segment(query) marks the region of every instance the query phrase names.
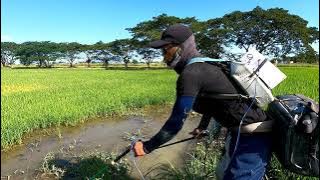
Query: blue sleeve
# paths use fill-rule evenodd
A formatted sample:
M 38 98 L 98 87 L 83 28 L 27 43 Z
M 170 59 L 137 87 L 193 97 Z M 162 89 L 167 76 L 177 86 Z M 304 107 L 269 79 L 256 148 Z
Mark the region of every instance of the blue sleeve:
M 161 145 L 167 142 L 173 138 L 182 128 L 185 121 L 187 117 L 189 112 L 191 111 L 192 107 L 195 97 L 191 96 L 178 96 L 174 105 L 171 115 L 159 132 L 148 141 L 144 142 L 144 146 L 147 153 L 152 151 Z

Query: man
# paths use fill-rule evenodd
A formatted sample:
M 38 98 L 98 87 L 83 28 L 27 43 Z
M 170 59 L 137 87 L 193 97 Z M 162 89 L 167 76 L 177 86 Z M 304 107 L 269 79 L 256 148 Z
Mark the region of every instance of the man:
M 142 156 L 151 152 L 158 147 L 172 139 L 178 133 L 192 108 L 203 115 L 200 124 L 192 133 L 197 136 L 206 129 L 212 116 L 216 120 L 223 126 L 228 128 L 230 141 L 226 142 L 226 152 L 223 159 L 224 163 L 220 167 L 223 173 L 217 178 L 230 179 L 242 179 L 246 180 L 253 179 L 262 179 L 271 154 L 271 138 L 270 134 L 271 124 L 266 115 L 258 106 L 254 105 L 249 108 L 251 101 L 235 99 L 221 99 L 211 98 L 215 94 L 234 94 L 241 93 L 234 85 L 218 65 L 217 63 L 210 63 L 198 61 L 191 64 L 187 64 L 196 59 L 203 58 L 196 48 L 195 38 L 191 30 L 186 26 L 180 24 L 176 24 L 169 27 L 163 32 L 160 40 L 150 43 L 150 47 L 155 48 L 162 49 L 165 63 L 176 71 L 179 75 L 176 85 L 176 100 L 171 115 L 159 132 L 148 141 L 145 142 L 139 141 L 132 146 L 136 156 Z M 241 131 L 236 150 L 233 155 L 238 135 L 237 130 L 241 120 L 246 112 L 246 115 L 242 123 Z

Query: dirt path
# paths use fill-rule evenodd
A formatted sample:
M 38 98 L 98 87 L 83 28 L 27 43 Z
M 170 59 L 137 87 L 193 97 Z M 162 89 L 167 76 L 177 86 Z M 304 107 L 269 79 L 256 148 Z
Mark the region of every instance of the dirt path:
M 71 157 L 85 152 L 96 151 L 112 152 L 121 153 L 130 142 L 130 139 L 135 133 L 144 139 L 148 139 L 154 135 L 160 129 L 171 113 L 171 106 L 150 106 L 133 115 L 109 118 L 101 118 L 89 121 L 73 127 L 69 127 L 55 128 L 37 131 L 33 135 L 32 137 L 28 137 L 23 140 L 24 144 L 17 146 L 6 152 L 1 151 L 1 179 L 5 179 L 9 177 L 12 179 L 33 179 L 37 177 L 38 171 L 45 156 L 50 152 L 56 153 L 63 152 Z M 137 164 L 142 173 L 146 173 L 152 167 L 161 163 L 170 163 L 176 167 L 183 163 L 183 158 L 187 149 L 195 144 L 195 142 L 186 142 L 157 150 L 142 158 L 137 159 Z M 175 138 L 171 142 L 183 139 L 189 137 L 188 133 L 199 123 L 199 116 L 190 116 L 186 122 L 183 128 Z M 133 168 L 131 176 L 138 179 L 139 177 L 137 170 Z

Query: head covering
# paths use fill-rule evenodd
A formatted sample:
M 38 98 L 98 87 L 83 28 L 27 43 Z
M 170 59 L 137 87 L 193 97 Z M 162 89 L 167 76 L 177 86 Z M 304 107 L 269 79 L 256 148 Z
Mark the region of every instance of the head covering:
M 191 35 L 190 37 L 181 44 L 179 46 L 181 49 L 180 53 L 179 60 L 176 64 L 174 68 L 175 71 L 179 74 L 181 73 L 188 62 L 192 58 L 201 56 L 201 55 L 198 51 L 196 47 L 195 39 L 194 35 Z
M 181 58 L 180 61 L 186 61 L 192 58 L 200 56 L 200 54 L 197 49 L 196 46 L 195 38 L 194 35 L 191 35 L 190 37 L 181 44 L 179 45 L 181 48 L 181 56 L 180 54 Z
M 168 44 L 176 44 L 181 49 L 177 53 L 172 61 L 168 65 L 173 68 L 179 75 L 183 70 L 188 61 L 192 58 L 201 56 L 197 49 L 196 48 L 195 38 L 190 28 L 184 25 L 180 24 L 174 24 L 176 25 L 169 26 L 162 34 L 161 39 L 150 43 L 149 46 L 150 47 L 158 49 Z
M 163 47 L 165 45 L 173 43 L 174 44 L 181 44 L 185 41 L 193 34 L 191 30 L 188 27 L 181 24 L 177 24 L 169 26 L 164 32 L 163 32 L 160 40 L 154 41 L 149 44 L 149 47 L 158 49 L 159 48 Z

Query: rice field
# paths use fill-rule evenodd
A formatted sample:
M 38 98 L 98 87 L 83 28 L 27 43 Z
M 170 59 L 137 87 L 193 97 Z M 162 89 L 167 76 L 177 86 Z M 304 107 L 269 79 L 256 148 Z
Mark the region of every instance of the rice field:
M 21 143 L 23 135 L 31 132 L 39 128 L 44 128 L 55 125 L 72 125 L 84 121 L 90 117 L 110 115 L 116 113 L 124 113 L 133 108 L 141 107 L 146 105 L 170 102 L 174 101 L 175 91 L 175 82 L 177 77 L 173 71 L 164 69 L 160 70 L 114 70 L 92 69 L 67 69 L 1 69 L 1 148 L 7 148 L 16 143 Z M 280 69 L 288 76 L 287 79 L 274 89 L 274 95 L 282 94 L 297 93 L 303 94 L 319 101 L 319 68 L 315 67 L 281 67 Z
M 87 69 L 30 69 L 26 70 L 18 69 L 1 69 L 1 147 L 5 148 L 16 143 L 21 143 L 22 138 L 25 133 L 30 132 L 38 128 L 45 128 L 54 125 L 71 125 L 85 120 L 89 117 L 110 115 L 116 113 L 124 113 L 131 108 L 141 107 L 150 104 L 158 104 L 173 101 L 175 93 L 175 84 L 176 76 L 174 72 L 166 70 L 133 70 L 123 71 L 119 70 Z
M 317 67 L 280 67 L 280 69 L 285 75 L 286 73 L 287 78 L 276 87 L 273 90 L 273 94 L 275 95 L 290 94 L 303 94 L 319 102 L 319 68 Z

